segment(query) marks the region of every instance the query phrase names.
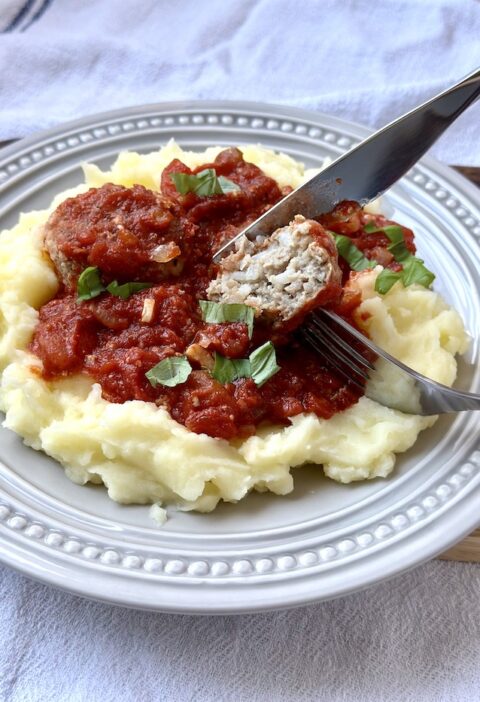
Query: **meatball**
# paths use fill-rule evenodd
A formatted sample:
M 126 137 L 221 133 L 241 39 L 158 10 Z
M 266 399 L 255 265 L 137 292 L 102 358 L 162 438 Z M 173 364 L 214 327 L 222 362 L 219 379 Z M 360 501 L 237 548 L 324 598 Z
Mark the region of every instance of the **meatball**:
M 208 298 L 213 301 L 229 303 L 243 303 L 256 309 L 256 315 L 277 329 L 290 329 L 299 324 L 307 313 L 315 307 L 337 301 L 341 293 L 341 277 L 336 246 L 333 237 L 317 222 L 297 215 L 289 225 L 279 229 L 267 238 L 260 238 L 253 242 L 243 238 L 235 251 L 221 261 L 218 275 L 211 283 L 207 291 Z
M 185 238 L 181 223 L 174 216 L 171 203 L 163 196 L 138 185 L 129 188 L 109 183 L 62 202 L 51 215 L 44 228 L 45 247 L 66 289 L 73 289 L 80 274 L 87 266 L 99 266 L 106 282 L 116 279 L 157 281 L 168 275 L 176 275 L 176 269 L 181 270 L 181 256 Z

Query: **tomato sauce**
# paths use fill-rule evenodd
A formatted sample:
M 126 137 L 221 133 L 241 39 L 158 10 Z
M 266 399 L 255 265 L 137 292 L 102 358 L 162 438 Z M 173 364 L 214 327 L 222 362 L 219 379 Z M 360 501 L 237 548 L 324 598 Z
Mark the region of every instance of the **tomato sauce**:
M 397 271 L 401 270 L 402 266 L 394 260 L 393 254 L 387 248 L 391 242 L 383 232 L 369 233 L 364 231 L 364 226 L 372 222 L 379 228 L 392 224 L 401 227 L 406 247 L 414 255 L 416 251 L 413 231 L 408 228 L 388 220 L 382 215 L 373 216 L 363 212 L 357 202 L 345 201 L 335 207 L 333 211 L 319 217 L 320 223 L 327 229 L 336 234 L 348 236 L 356 247 L 368 258 L 387 268 Z M 350 269 L 346 261 L 340 258 L 339 262 L 343 272 L 344 282 L 350 273 Z
M 47 380 L 75 373 L 86 373 L 101 385 L 103 397 L 115 404 L 137 399 L 156 403 L 192 431 L 226 439 L 250 436 L 260 422 L 288 423 L 289 418 L 306 411 L 327 418 L 355 403 L 363 392 L 340 375 L 292 334 L 275 335 L 277 361 L 281 370 L 259 388 L 252 379 L 240 379 L 224 386 L 211 376 L 207 362 L 215 351 L 229 358 L 244 358 L 272 335 L 270 330 L 257 324 L 251 340 L 245 323 L 208 324 L 202 321 L 198 300 L 206 298 L 206 288 L 217 271 L 211 256 L 220 246 L 282 198 L 291 189 L 281 188 L 257 167 L 244 161 L 238 148 L 222 151 L 213 162 L 192 170 L 176 159 L 162 173 L 159 193 L 137 185 L 130 188 L 108 184 L 63 202 L 47 223 L 47 247 L 63 283 L 57 296 L 40 309 L 39 320 L 30 349 L 43 361 L 43 375 Z M 363 214 L 355 203 L 343 203 L 319 220 L 332 231 L 350 236 L 367 257 L 394 266 L 386 247 L 390 242 L 383 234 L 367 235 L 362 229 L 369 220 L 383 226 L 388 220 Z M 169 176 L 173 173 L 195 174 L 209 167 L 237 184 L 241 189 L 225 194 L 200 197 L 192 193 L 180 195 Z M 152 286 L 123 299 L 105 292 L 93 299 L 78 303 L 76 292 L 78 276 L 86 266 L 98 266 L 104 286 L 112 281 L 148 283 Z M 194 370 L 185 382 L 174 387 L 152 386 L 144 374 L 165 357 L 186 353 Z M 344 297 L 337 309 L 349 319 L 359 299 Z M 415 251 L 410 230 L 405 230 L 408 248 Z M 174 261 L 165 260 L 164 251 L 179 252 Z M 344 275 L 349 273 L 348 265 L 343 261 Z

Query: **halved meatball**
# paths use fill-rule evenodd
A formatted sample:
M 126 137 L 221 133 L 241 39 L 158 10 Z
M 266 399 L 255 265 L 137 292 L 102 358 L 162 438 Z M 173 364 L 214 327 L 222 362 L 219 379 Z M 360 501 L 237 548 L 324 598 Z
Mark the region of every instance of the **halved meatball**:
M 213 301 L 228 303 L 242 303 L 255 308 L 257 316 L 279 329 L 289 329 L 300 323 L 305 315 L 315 307 L 337 301 L 341 293 L 341 277 L 336 246 L 333 237 L 317 222 L 297 215 L 290 224 L 275 231 L 271 236 L 251 242 L 245 238 L 240 241 L 235 251 L 220 262 L 220 269 L 216 279 L 212 281 L 207 291 L 208 298 Z

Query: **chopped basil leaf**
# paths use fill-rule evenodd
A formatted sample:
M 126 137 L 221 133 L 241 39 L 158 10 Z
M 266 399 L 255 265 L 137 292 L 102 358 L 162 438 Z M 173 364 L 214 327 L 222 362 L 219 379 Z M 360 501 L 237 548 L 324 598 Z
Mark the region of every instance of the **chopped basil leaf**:
M 199 305 L 201 309 L 203 321 L 210 323 L 243 322 L 247 325 L 249 338 L 252 337 L 254 321 L 254 309 L 246 305 L 239 303 L 218 303 L 204 300 L 200 300 Z
M 203 170 L 197 174 L 171 173 L 170 177 L 178 192 L 183 195 L 192 192 L 200 197 L 221 194 L 225 194 L 240 190 L 240 187 L 230 180 L 223 176 L 217 177 L 215 170 L 212 168 Z
M 409 260 L 412 255 L 410 251 L 407 248 L 404 240 L 390 244 L 387 248 L 392 254 L 395 260 L 400 263 L 404 263 Z
M 151 283 L 132 282 L 121 284 L 114 280 L 106 287 L 107 291 L 113 295 L 121 298 L 125 300 L 133 294 L 140 291 L 151 287 Z
M 370 260 L 364 256 L 362 252 L 355 246 L 350 238 L 346 236 L 334 234 L 335 240 L 339 254 L 347 261 L 352 270 L 359 271 L 375 267 L 378 263 L 374 260 Z
M 212 371 L 212 376 L 218 381 L 223 384 L 228 384 L 239 378 L 248 378 L 252 376 L 250 360 L 248 359 L 230 359 L 222 356 L 215 352 L 215 360 L 214 367 Z
M 98 267 L 87 267 L 80 275 L 77 282 L 77 301 L 85 301 L 96 297 L 105 291 L 105 288 L 102 283 L 100 276 L 100 272 Z
M 403 267 L 402 277 L 402 281 L 405 287 L 415 283 L 419 284 L 427 288 L 429 288 L 435 278 L 434 274 L 426 268 L 423 261 L 417 257 L 411 256 L 405 263 Z
M 384 269 L 377 277 L 375 283 L 375 290 L 381 294 L 386 294 L 397 281 L 401 280 L 405 288 L 415 283 L 423 286 L 429 288 L 436 276 L 426 268 L 423 261 L 413 256 L 411 256 L 405 263 L 402 271 L 396 272 L 389 269 Z
M 215 352 L 215 364 L 211 375 L 222 384 L 230 383 L 239 378 L 252 378 L 258 387 L 262 385 L 281 369 L 276 362 L 276 357 L 274 345 L 269 341 L 264 344 L 251 353 L 248 359 L 228 359 Z
M 280 370 L 280 368 L 276 362 L 276 356 L 275 349 L 271 341 L 264 344 L 251 353 L 249 357 L 251 368 L 251 376 L 258 387 L 261 386 L 270 378 Z
M 387 293 L 396 282 L 401 279 L 401 273 L 390 270 L 392 269 L 385 268 L 380 272 L 375 281 L 375 291 L 383 295 Z
M 235 183 L 229 179 L 223 176 L 219 176 L 217 179 L 223 194 L 227 194 L 231 192 L 237 192 L 242 189 Z
M 388 225 L 384 227 L 378 227 L 373 223 L 369 223 L 363 228 L 366 233 L 384 232 L 391 242 L 388 248 L 396 261 L 402 264 L 403 270 L 397 273 L 386 269 L 380 273 L 376 280 L 375 287 L 375 291 L 385 294 L 393 285 L 397 280 L 401 280 L 405 287 L 415 283 L 419 284 L 427 288 L 429 288 L 436 276 L 427 269 L 422 260 L 416 257 L 407 249 L 402 228 L 397 225 Z
M 151 385 L 156 388 L 158 384 L 171 387 L 184 383 L 188 378 L 192 370 L 192 368 L 186 357 L 182 356 L 172 356 L 162 360 L 147 372 L 145 374 Z
M 120 284 L 114 279 L 106 288 L 101 281 L 99 267 L 87 267 L 79 277 L 77 284 L 77 300 L 82 301 L 91 299 L 106 291 L 115 296 L 125 299 L 136 292 L 151 287 L 151 283 L 145 283 L 135 282 Z
M 392 254 L 397 262 L 403 263 L 409 259 L 412 255 L 406 246 L 402 227 L 398 225 L 388 225 L 384 227 L 378 227 L 373 223 L 369 223 L 364 228 L 365 233 L 384 233 L 389 239 L 391 243 L 387 248 Z
M 403 232 L 402 228 L 398 225 L 387 225 L 383 227 L 378 227 L 375 223 L 371 222 L 364 225 L 364 231 L 367 233 L 385 233 L 388 238 L 392 241 L 398 240 L 399 236 L 403 239 Z

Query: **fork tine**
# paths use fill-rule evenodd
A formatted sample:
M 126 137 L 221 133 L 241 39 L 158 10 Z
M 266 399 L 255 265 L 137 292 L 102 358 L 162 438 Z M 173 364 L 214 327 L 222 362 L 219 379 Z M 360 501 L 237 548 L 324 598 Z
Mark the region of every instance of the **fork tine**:
M 309 345 L 313 347 L 321 356 L 346 379 L 351 382 L 363 391 L 364 389 L 364 384 L 354 377 L 351 371 L 356 372 L 355 370 L 351 368 L 347 361 L 346 366 L 341 364 L 336 356 L 332 354 L 331 350 L 318 335 L 305 327 L 303 327 L 299 330 L 301 335 Z M 365 383 L 368 379 L 365 375 L 358 373 L 358 374 Z
M 414 370 L 382 348 L 359 331 L 340 316 L 330 310 L 323 308 L 315 312 L 315 322 L 320 314 L 323 319 L 333 321 L 336 326 L 344 330 L 360 344 L 359 349 L 364 347 L 374 354 L 375 358 L 381 358 L 404 377 L 408 377 L 412 384 L 412 392 L 407 396 L 401 395 L 396 397 L 391 387 L 371 387 L 367 385 L 364 389 L 367 397 L 387 407 L 409 414 L 428 416 L 450 412 L 457 412 L 467 410 L 480 410 L 480 394 L 457 390 L 432 380 Z M 309 336 L 304 338 L 328 358 L 346 378 L 345 368 L 341 368 L 332 358 L 332 351 L 340 357 L 339 350 L 328 326 L 328 336 L 322 336 L 322 325 L 310 324 Z M 350 359 L 350 371 L 359 373 L 358 369 Z M 367 359 L 361 359 L 365 365 Z
M 337 344 L 350 356 L 352 356 L 359 363 L 372 371 L 375 369 L 372 363 L 366 358 L 359 353 L 356 349 L 351 346 L 336 332 L 325 322 L 316 315 L 314 313 L 309 321 L 319 328 L 326 338 L 332 339 Z
M 328 349 L 329 353 L 342 360 L 345 365 L 353 372 L 360 376 L 366 382 L 369 378 L 369 369 L 365 366 L 361 367 L 356 363 L 354 358 L 349 354 L 350 348 L 346 345 L 339 346 L 335 338 L 320 331 L 316 328 L 307 323 L 306 327 L 309 331 L 323 347 Z
M 328 348 L 320 341 L 318 337 L 309 330 L 304 327 L 299 330 L 301 336 L 327 363 L 341 374 L 345 379 L 350 380 L 360 387 L 362 387 L 347 371 L 346 367 L 340 364 L 337 359 L 333 356 Z
M 330 339 L 319 333 L 317 329 L 313 328 L 307 324 L 306 327 L 310 335 L 310 338 L 314 338 L 316 342 L 323 350 L 323 354 L 333 361 L 334 360 L 343 363 L 343 367 L 356 374 L 366 382 L 368 379 L 368 371 L 363 368 L 359 368 L 345 352 L 337 347 Z

